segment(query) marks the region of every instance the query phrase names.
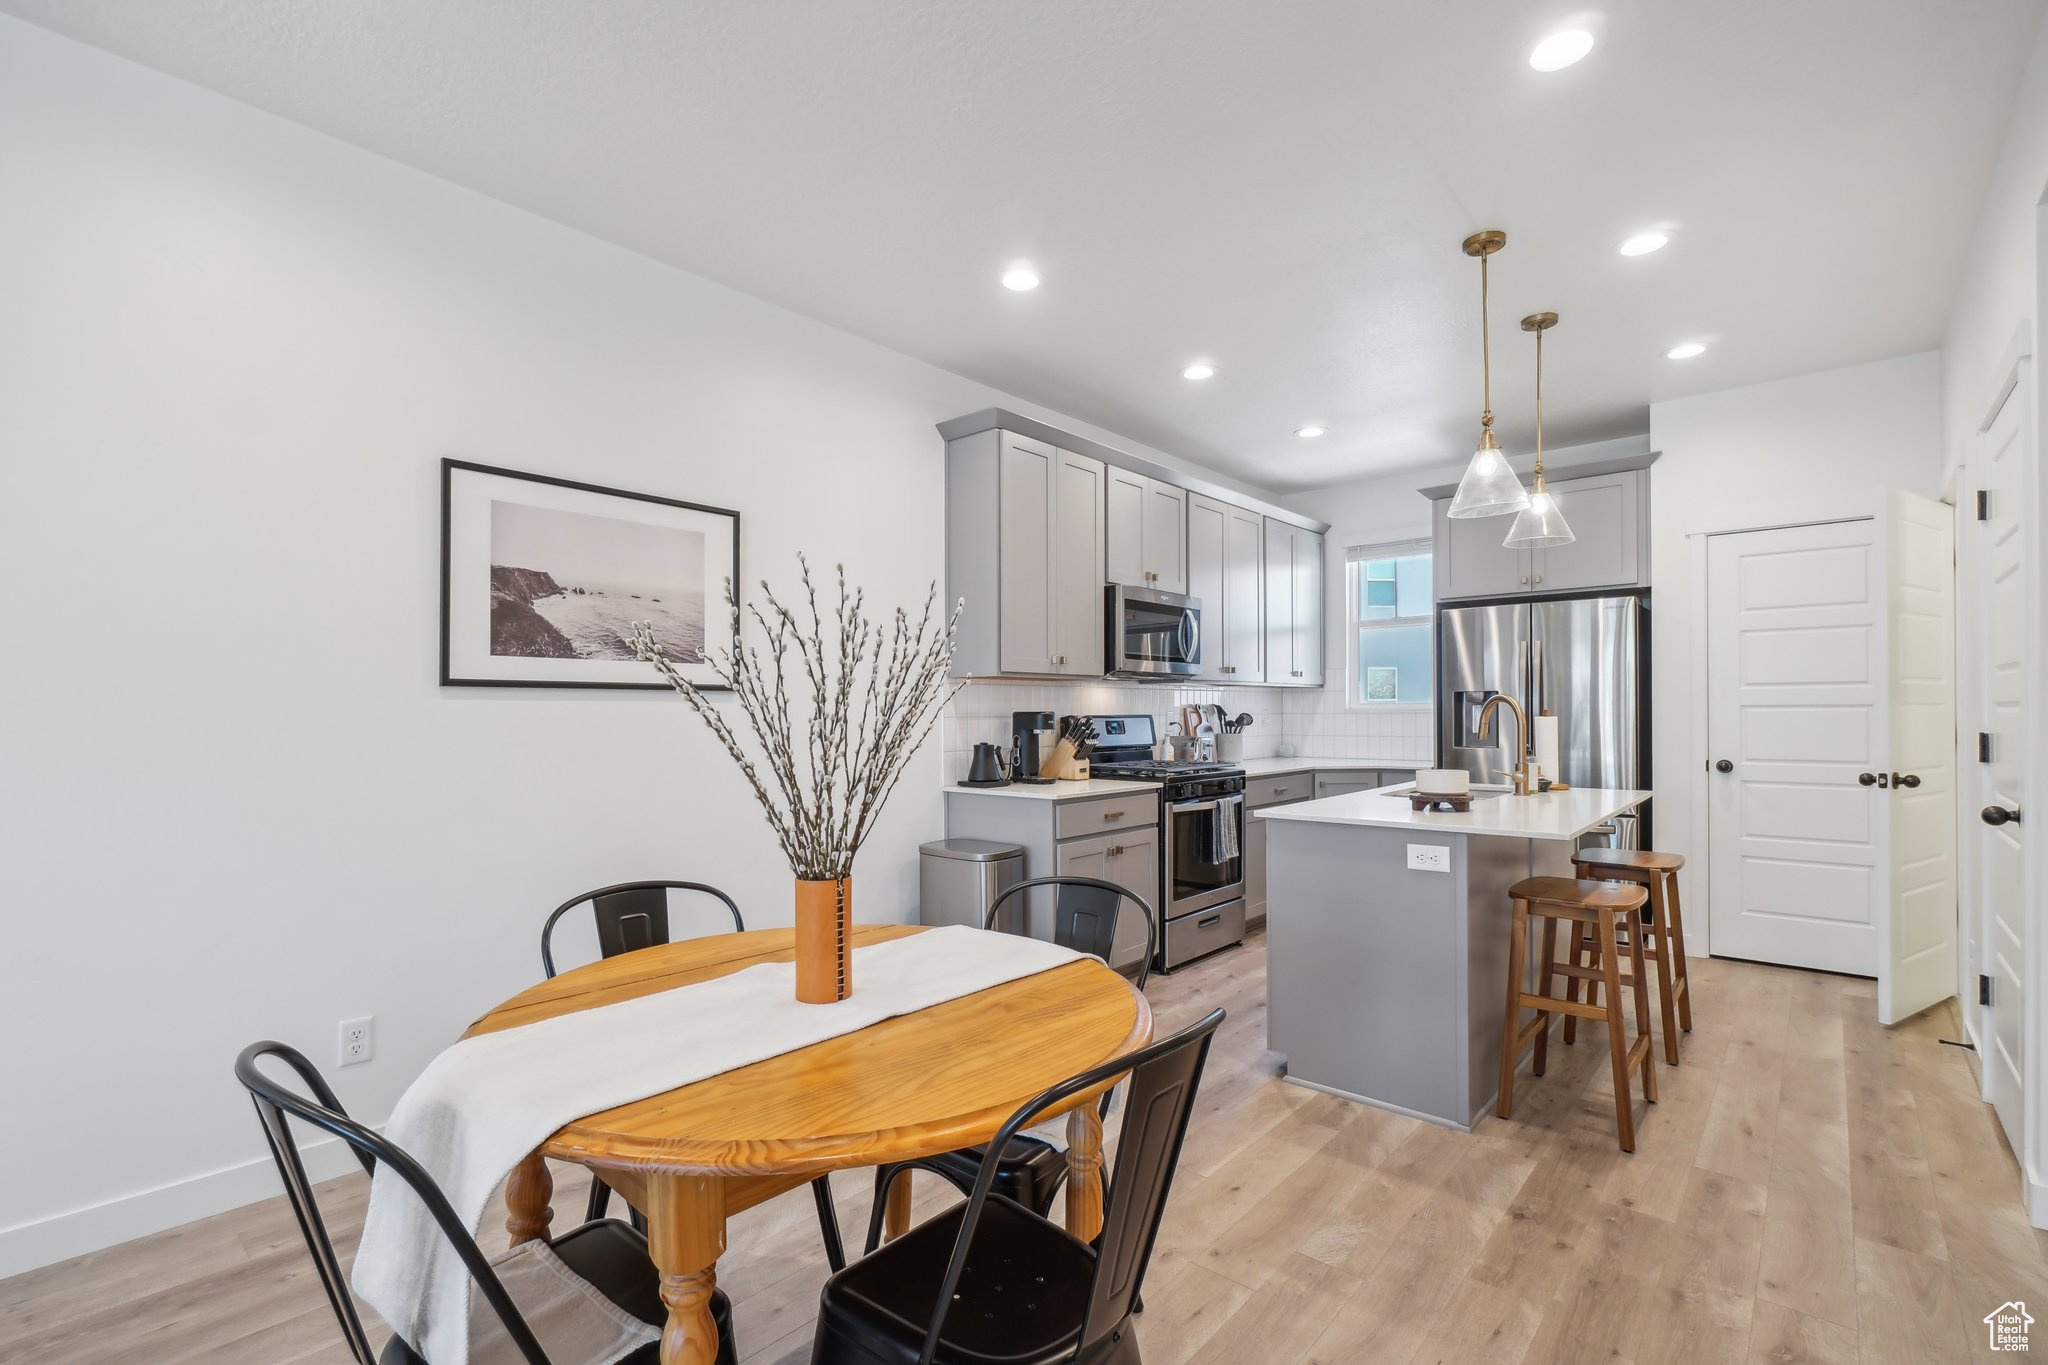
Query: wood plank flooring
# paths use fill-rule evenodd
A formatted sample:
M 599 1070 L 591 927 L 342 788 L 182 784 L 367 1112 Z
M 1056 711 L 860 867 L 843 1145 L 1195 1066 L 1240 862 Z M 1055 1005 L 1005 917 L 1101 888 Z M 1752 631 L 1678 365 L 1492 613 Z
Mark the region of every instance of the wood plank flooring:
M 1754 1362 L 1876 1365 L 1992 1358 L 1981 1317 L 2011 1298 L 2048 1305 L 2048 1244 L 2024 1219 L 2016 1164 L 1976 1090 L 1965 1052 L 1936 1043 L 1958 1027 L 1945 1006 L 1889 1031 L 1875 1024 L 1873 983 L 1711 959 L 1692 963 L 1696 1021 L 1678 1069 L 1664 1068 L 1633 1157 L 1616 1148 L 1604 1040 L 1595 1025 L 1571 1048 L 1553 1047 L 1549 1076 L 1521 1081 L 1516 1116 L 1461 1135 L 1285 1084 L 1265 1043 L 1265 945 L 1257 936 L 1243 949 L 1154 982 L 1150 991 L 1164 1032 L 1221 1003 L 1231 1012 L 1216 1045 L 1148 1281 L 1139 1341 L 1154 1365 L 1374 1365 Z M 216 1365 L 345 1365 L 347 1357 L 288 1210 L 276 1199 L 0 1283 L 0 1359 L 18 1365 L 204 1360 Z M 734 1219 L 719 1281 L 735 1301 L 736 1331 L 750 1365 L 804 1365 L 823 1267 L 809 1193 L 802 1190 Z M 325 1186 L 331 1222 L 346 1255 L 358 1234 L 367 1182 L 350 1177 Z M 844 1228 L 856 1246 L 867 1221 L 869 1179 L 855 1171 L 837 1177 Z M 585 1196 L 578 1172 L 558 1170 L 557 1226 L 575 1221 Z M 920 1218 L 950 1198 L 923 1181 Z

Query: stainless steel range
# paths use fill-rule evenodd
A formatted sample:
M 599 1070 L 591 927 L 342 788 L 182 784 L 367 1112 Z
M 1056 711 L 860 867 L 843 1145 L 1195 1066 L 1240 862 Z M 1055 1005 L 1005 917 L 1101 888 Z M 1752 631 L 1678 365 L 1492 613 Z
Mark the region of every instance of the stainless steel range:
M 1091 776 L 1160 783 L 1162 820 L 1159 912 L 1163 928 L 1154 969 L 1166 973 L 1211 953 L 1241 943 L 1245 929 L 1244 874 L 1245 772 L 1231 764 L 1215 762 L 1167 762 L 1153 757 L 1158 735 L 1151 715 L 1093 715 L 1098 742 L 1091 760 Z

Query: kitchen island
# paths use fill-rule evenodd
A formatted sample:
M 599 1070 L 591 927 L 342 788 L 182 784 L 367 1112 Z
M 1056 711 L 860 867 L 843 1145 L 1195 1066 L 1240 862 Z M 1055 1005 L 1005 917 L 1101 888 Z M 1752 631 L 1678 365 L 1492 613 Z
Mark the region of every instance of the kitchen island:
M 1287 1080 L 1467 1132 L 1493 1105 L 1498 1089 L 1510 929 L 1509 886 L 1529 875 L 1571 875 L 1570 858 L 1581 837 L 1649 799 L 1648 791 L 1580 789 L 1523 797 L 1501 788 L 1475 788 L 1471 810 L 1461 814 L 1412 811 L 1401 785 L 1260 810 L 1268 845 L 1269 1044 L 1286 1058 Z

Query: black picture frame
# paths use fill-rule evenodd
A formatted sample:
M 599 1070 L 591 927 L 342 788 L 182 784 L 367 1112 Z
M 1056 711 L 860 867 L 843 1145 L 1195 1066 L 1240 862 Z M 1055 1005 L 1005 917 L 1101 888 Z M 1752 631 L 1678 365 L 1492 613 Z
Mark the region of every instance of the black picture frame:
M 580 678 L 572 676 L 476 676 L 458 660 L 459 649 L 455 637 L 467 622 L 461 619 L 472 607 L 458 613 L 455 596 L 458 567 L 455 563 L 457 479 L 464 474 L 520 482 L 634 504 L 658 506 L 729 524 L 731 582 L 740 584 L 740 515 L 737 510 L 452 458 L 440 460 L 441 514 L 439 684 L 444 687 L 526 687 L 615 690 L 668 690 L 670 685 L 643 662 L 631 661 L 631 669 L 645 672 L 648 681 L 631 681 L 620 677 Z M 702 588 L 704 646 L 728 645 L 729 614 L 724 601 L 722 585 L 707 574 Z M 587 663 L 617 675 L 621 661 L 550 658 L 542 661 L 551 675 L 562 672 L 554 665 Z M 728 690 L 698 664 L 681 670 L 702 690 Z M 485 582 L 489 581 L 488 547 L 486 543 Z M 492 666 L 516 671 L 518 663 Z M 488 637 L 488 610 L 485 606 L 485 630 Z

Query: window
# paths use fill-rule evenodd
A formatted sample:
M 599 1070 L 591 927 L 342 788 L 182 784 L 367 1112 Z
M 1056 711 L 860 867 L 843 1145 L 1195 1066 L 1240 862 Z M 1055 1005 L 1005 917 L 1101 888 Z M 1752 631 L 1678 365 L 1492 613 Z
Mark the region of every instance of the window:
M 1351 548 L 1347 550 L 1348 597 L 1351 604 L 1353 664 L 1348 703 L 1355 706 L 1433 705 L 1433 611 L 1432 546 L 1428 540 Z

